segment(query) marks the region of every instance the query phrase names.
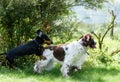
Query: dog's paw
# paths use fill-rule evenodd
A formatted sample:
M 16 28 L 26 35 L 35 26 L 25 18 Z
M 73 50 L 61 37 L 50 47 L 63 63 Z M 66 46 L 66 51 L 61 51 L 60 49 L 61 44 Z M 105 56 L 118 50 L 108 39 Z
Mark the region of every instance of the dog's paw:
M 71 77 L 67 74 L 63 74 L 63 77 L 67 78 Z
M 37 70 L 33 70 L 34 73 L 37 73 L 42 74 L 44 72 L 42 70 L 36 71 Z

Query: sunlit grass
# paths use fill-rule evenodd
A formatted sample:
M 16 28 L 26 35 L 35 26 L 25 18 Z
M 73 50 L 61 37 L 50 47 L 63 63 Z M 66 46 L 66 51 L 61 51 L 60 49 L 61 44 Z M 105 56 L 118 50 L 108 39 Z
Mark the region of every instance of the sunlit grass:
M 25 67 L 24 69 L 19 69 L 13 70 L 8 68 L 2 67 L 0 67 L 0 82 L 119 82 L 120 78 L 119 79 L 120 75 L 120 68 L 119 66 L 114 67 L 110 66 L 106 67 L 105 66 L 101 67 L 100 66 L 96 67 L 85 67 L 81 70 L 78 72 L 70 72 L 70 78 L 66 78 L 62 77 L 62 75 L 60 71 L 60 66 L 54 66 L 56 67 L 52 69 L 54 70 L 48 71 L 44 71 L 43 74 L 35 74 L 33 71 L 32 65 L 29 69 L 29 67 Z

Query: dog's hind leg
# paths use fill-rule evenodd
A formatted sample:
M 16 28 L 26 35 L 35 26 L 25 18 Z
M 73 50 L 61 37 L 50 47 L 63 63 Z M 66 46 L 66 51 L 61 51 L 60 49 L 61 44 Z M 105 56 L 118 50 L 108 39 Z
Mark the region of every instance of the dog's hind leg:
M 11 68 L 15 69 L 14 64 L 14 60 L 11 56 L 11 58 L 7 56 L 6 57 L 7 61 L 8 59 L 7 65 Z
M 2 61 L 0 65 L 3 66 L 7 66 L 8 65 L 8 61 L 4 60 L 5 61 Z
M 0 53 L 0 55 L 5 55 L 6 60 L 4 60 L 1 62 L 1 66 L 8 66 L 9 62 L 7 58 L 7 53 L 5 51 L 4 53 Z
M 64 63 L 61 69 L 62 75 L 65 77 L 69 77 L 68 72 L 69 74 L 69 65 L 65 64 Z
M 47 64 L 45 68 L 45 70 L 50 71 L 53 67 L 54 59 L 50 59 Z

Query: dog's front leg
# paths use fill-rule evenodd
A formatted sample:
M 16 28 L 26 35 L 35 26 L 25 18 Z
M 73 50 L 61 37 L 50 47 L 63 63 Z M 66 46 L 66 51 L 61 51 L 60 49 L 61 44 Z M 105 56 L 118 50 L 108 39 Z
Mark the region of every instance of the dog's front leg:
M 65 64 L 63 64 L 61 70 L 63 76 L 65 77 L 69 77 L 68 72 L 69 74 L 69 65 Z

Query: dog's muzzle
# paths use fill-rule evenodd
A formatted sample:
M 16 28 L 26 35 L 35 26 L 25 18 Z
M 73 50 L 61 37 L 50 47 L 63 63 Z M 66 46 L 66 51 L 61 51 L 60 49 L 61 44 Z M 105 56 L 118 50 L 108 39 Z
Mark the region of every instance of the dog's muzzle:
M 44 40 L 44 43 L 49 44 L 47 45 L 53 44 L 53 41 L 50 41 Z

